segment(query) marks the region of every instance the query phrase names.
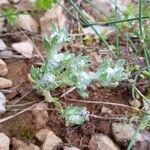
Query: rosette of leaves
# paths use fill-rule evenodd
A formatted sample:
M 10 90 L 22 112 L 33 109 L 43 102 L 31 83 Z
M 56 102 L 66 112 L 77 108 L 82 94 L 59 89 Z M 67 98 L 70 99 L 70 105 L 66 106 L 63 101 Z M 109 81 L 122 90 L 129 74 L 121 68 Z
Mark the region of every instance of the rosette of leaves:
M 86 109 L 85 107 L 70 106 L 68 106 L 65 111 L 64 113 L 64 117 L 66 121 L 67 122 L 71 123 L 73 125 L 80 125 L 84 123 L 84 122 L 89 120 L 89 113 Z
M 32 82 L 35 88 L 42 92 L 48 102 L 53 102 L 53 103 L 65 120 L 71 124 L 75 124 L 79 125 L 86 121 L 88 117 L 88 114 L 85 108 L 74 106 L 70 106 L 65 109 L 61 108 L 61 103 L 50 95 L 49 91 L 53 90 L 59 87 L 71 86 L 76 87 L 79 93 L 85 93 L 81 95 L 85 95 L 87 86 L 90 84 L 91 80 L 89 74 L 84 71 L 87 66 L 88 68 L 89 62 L 87 56 L 77 55 L 68 52 L 62 53 L 58 51 L 59 48 L 62 44 L 70 39 L 64 31 L 59 29 L 56 25 L 54 25 L 53 30 L 53 34 L 48 38 L 44 39 L 44 46 L 46 50 L 47 54 L 47 57 L 44 63 L 41 67 L 33 67 L 31 68 L 31 72 L 29 76 L 30 81 Z
M 115 64 L 111 59 L 107 59 L 109 60 L 104 60 L 102 64 L 100 65 L 98 70 L 96 74 L 99 81 L 101 85 L 105 87 L 106 86 L 110 86 L 115 87 L 119 84 L 119 80 L 120 81 L 127 79 L 129 75 L 129 72 L 126 71 L 124 67 L 125 63 L 125 60 L 123 59 L 118 60 Z

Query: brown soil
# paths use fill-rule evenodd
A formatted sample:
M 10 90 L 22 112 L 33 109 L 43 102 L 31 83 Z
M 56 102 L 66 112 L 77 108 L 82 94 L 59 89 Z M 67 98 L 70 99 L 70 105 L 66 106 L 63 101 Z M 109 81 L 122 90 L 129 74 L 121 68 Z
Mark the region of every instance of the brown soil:
M 119 115 L 130 115 L 131 110 L 121 107 L 111 105 L 97 104 L 89 104 L 80 102 L 81 97 L 74 91 L 72 93 L 68 94 L 66 98 L 60 98 L 63 103 L 67 105 L 74 104 L 72 105 L 82 106 L 86 107 L 88 111 L 92 114 L 104 117 L 109 120 L 107 120 L 94 118 L 90 117 L 90 121 L 81 126 L 71 126 L 67 127 L 64 121 L 60 117 L 57 111 L 49 110 L 49 121 L 47 125 L 54 131 L 56 135 L 62 139 L 63 141 L 69 145 L 72 145 L 82 149 L 87 149 L 88 144 L 91 137 L 94 133 L 102 133 L 107 134 L 111 136 L 110 129 L 111 123 L 115 121 L 107 118 L 109 117 Z M 31 61 L 21 60 L 13 61 L 15 60 L 9 60 L 8 65 L 9 63 L 9 73 L 8 78 L 12 79 L 16 88 L 11 94 L 7 94 L 7 97 L 11 100 L 7 103 L 10 104 L 16 102 L 18 103 L 18 99 L 21 98 L 19 102 L 21 104 L 38 100 L 43 100 L 43 97 L 39 96 L 36 92 L 32 91 L 32 87 L 28 81 L 27 76 L 31 65 Z M 30 110 L 16 117 L 5 122 L 0 125 L 0 132 L 4 132 L 10 137 L 15 137 L 29 142 L 30 141 L 35 142 L 34 135 L 35 131 L 33 123 L 33 119 Z M 90 95 L 89 99 L 86 99 L 85 102 L 89 101 L 87 100 L 93 101 L 108 102 L 128 105 L 129 100 L 131 100 L 131 94 L 128 88 L 120 86 L 115 89 L 105 89 L 94 83 L 88 90 Z M 101 109 L 104 105 L 112 110 L 112 114 L 108 115 L 101 114 Z M 53 95 L 59 97 L 64 91 L 63 89 L 59 89 L 54 91 Z M 20 111 L 17 107 L 16 111 L 9 111 L 2 117 L 9 116 L 19 111 Z M 23 100 L 21 97 L 27 93 L 31 93 L 26 96 Z M 71 100 L 75 100 L 77 102 L 72 102 Z M 51 108 L 54 106 L 50 105 L 48 106 Z M 27 106 L 20 108 L 23 109 L 27 107 Z M 13 96 L 13 101 L 12 99 Z

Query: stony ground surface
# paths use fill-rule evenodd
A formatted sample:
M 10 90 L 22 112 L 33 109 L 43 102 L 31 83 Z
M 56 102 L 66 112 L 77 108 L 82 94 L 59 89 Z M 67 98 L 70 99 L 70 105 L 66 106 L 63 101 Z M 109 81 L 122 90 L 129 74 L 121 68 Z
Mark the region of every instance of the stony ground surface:
M 97 64 L 101 62 L 103 57 L 112 57 L 112 55 L 109 51 L 100 46 L 95 33 L 90 27 L 81 28 L 77 23 L 66 14 L 61 6 L 56 4 L 52 9 L 38 15 L 30 13 L 20 14 L 18 18 L 18 23 L 17 27 L 10 27 L 7 23 L 4 17 L 0 17 L 0 150 L 52 150 L 56 149 L 73 150 L 87 149 L 92 150 L 125 150 L 137 127 L 137 123 L 129 123 L 125 118 L 125 121 L 115 120 L 108 119 L 111 117 L 118 116 L 132 116 L 133 113 L 131 109 L 110 105 L 104 105 L 107 103 L 115 103 L 134 106 L 139 108 L 142 104 L 138 101 L 133 101 L 130 90 L 125 86 L 120 86 L 115 89 L 105 89 L 94 83 L 89 89 L 90 96 L 87 102 L 90 101 L 102 102 L 101 104 L 95 103 L 84 103 L 75 91 L 71 92 L 66 97 L 60 98 L 65 105 L 76 104 L 79 106 L 86 106 L 90 113 L 104 117 L 102 118 L 97 118 L 91 117 L 90 121 L 81 126 L 67 126 L 64 121 L 59 116 L 53 106 L 43 101 L 44 99 L 40 94 L 34 90 L 28 80 L 28 73 L 32 65 L 40 65 L 45 57 L 45 53 L 42 46 L 42 37 L 50 35 L 52 30 L 50 23 L 54 20 L 62 28 L 67 30 L 70 34 L 74 35 L 76 34 L 81 35 L 76 41 L 64 46 L 63 49 L 69 48 L 73 52 L 77 53 L 81 51 L 91 56 L 93 68 L 97 67 Z M 14 8 L 21 11 L 30 11 L 33 9 L 27 0 L 0 0 L 0 10 L 13 5 Z M 137 139 L 138 143 L 132 148 L 135 150 L 150 150 L 150 133 L 147 131 L 142 131 Z M 82 8 L 87 16 L 92 20 L 103 20 L 103 14 L 100 14 L 97 10 L 78 0 L 77 2 Z M 112 4 L 109 0 L 93 0 L 93 3 L 103 12 L 111 15 L 114 6 Z M 107 36 L 111 37 L 115 32 L 114 26 L 105 26 L 95 25 L 96 30 L 100 32 L 106 31 Z M 121 0 L 118 5 L 121 10 L 123 10 L 134 1 L 130 0 Z M 87 35 L 91 34 L 94 38 L 92 45 L 84 41 L 82 35 L 86 36 Z M 69 89 L 59 89 L 52 94 L 59 97 Z M 126 55 L 123 55 L 126 60 L 130 60 L 129 52 L 121 51 Z M 90 45 L 89 52 L 85 49 Z M 68 5 L 66 1 L 61 3 Z M 98 54 L 94 49 L 98 49 Z M 138 1 L 133 2 L 138 3 Z

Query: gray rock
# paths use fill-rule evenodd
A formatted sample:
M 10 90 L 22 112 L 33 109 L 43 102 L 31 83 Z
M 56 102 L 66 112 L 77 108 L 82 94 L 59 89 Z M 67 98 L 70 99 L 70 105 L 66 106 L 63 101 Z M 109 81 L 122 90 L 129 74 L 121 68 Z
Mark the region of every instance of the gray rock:
M 10 4 L 9 3 L 9 1 L 7 0 L 0 0 L 0 7 L 4 5 Z
M 0 133 L 0 150 L 9 150 L 10 141 L 9 137 L 4 134 L 5 133 Z
M 22 141 L 15 138 L 13 138 L 12 141 L 12 145 L 14 150 L 39 150 L 41 149 L 37 146 L 31 143 L 30 145 L 29 143 L 29 145 Z
M 34 49 L 32 44 L 28 41 L 21 41 L 23 42 L 14 43 L 12 44 L 12 48 L 16 51 L 21 54 L 25 57 L 27 58 L 31 58 L 32 57 L 33 49 Z
M 133 124 L 119 123 L 113 123 L 112 126 L 112 134 L 115 139 L 117 143 L 123 146 L 127 146 L 129 142 L 133 135 L 134 135 L 135 131 Z
M 89 143 L 89 150 L 119 150 L 119 149 L 115 144 L 108 136 L 101 134 L 96 134 L 94 135 L 93 135 Z
M 0 51 L 3 50 L 4 50 L 8 47 L 7 46 L 1 38 L 0 41 Z M 1 25 L 0 24 L 0 26 L 1 26 Z
M 53 150 L 57 148 L 62 142 L 62 140 L 53 133 L 55 132 L 53 132 L 50 130 L 49 130 L 44 142 L 42 146 L 42 150 Z M 43 138 L 42 136 L 41 139 Z
M 37 105 L 32 112 L 34 120 L 35 126 L 36 129 L 40 129 L 45 126 L 49 119 L 48 112 L 46 111 L 47 107 L 47 105 L 43 103 L 42 103 L 38 105 Z
M 1 89 L 5 88 L 9 88 L 12 87 L 13 83 L 11 80 L 1 77 L 0 78 L 0 87 Z
M 31 32 L 38 32 L 38 28 L 39 26 L 35 19 L 33 19 L 31 15 L 27 14 L 20 14 L 18 18 L 18 26 L 23 29 Z
M 40 142 L 44 142 L 45 141 L 48 134 L 51 133 L 51 130 L 47 128 L 43 129 L 42 129 L 38 131 L 35 135 L 35 136 Z
M 43 129 L 42 129 L 37 132 L 35 136 L 40 142 L 43 142 L 42 149 L 43 150 L 52 150 L 58 147 L 62 142 L 62 140 L 58 137 L 56 136 L 54 132 L 47 128 Z
M 0 115 L 5 113 L 6 111 L 5 105 L 7 101 L 6 98 L 3 93 L 0 92 Z
M 8 69 L 6 64 L 1 58 L 0 60 L 0 76 L 3 76 L 7 74 L 8 73 Z

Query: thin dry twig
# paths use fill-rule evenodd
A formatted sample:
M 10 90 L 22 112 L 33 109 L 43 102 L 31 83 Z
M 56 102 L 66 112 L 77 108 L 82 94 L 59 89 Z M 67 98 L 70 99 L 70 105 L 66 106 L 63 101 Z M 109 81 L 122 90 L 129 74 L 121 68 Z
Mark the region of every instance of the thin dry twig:
M 32 106 L 29 107 L 13 115 L 0 119 L 0 123 L 2 123 L 11 119 L 27 111 L 31 109 L 39 104 L 43 103 L 44 101 L 44 100 L 40 102 L 32 105 Z
M 26 103 L 20 104 L 16 104 L 6 105 L 6 106 L 8 109 L 14 107 L 21 107 L 32 104 L 39 101 L 36 101 L 38 100 Z
M 113 103 L 109 102 L 95 101 L 96 100 L 91 101 L 87 100 L 88 101 L 82 100 L 78 100 L 69 98 L 65 96 L 66 99 L 73 102 L 77 102 L 80 103 L 78 102 L 82 103 L 93 104 L 98 104 L 107 105 L 111 105 L 116 106 L 123 107 L 136 110 L 138 111 L 142 111 L 141 110 L 135 107 L 130 106 L 123 104 Z M 65 100 L 65 99 L 64 98 L 64 100 Z
M 71 88 L 60 96 L 61 98 L 64 97 L 76 89 L 76 87 L 73 87 Z
M 117 120 L 115 121 L 119 120 L 117 121 L 125 120 L 128 118 L 125 116 L 117 116 L 109 117 L 107 116 L 105 117 L 92 114 L 90 115 L 88 115 L 92 118 L 104 120 Z

